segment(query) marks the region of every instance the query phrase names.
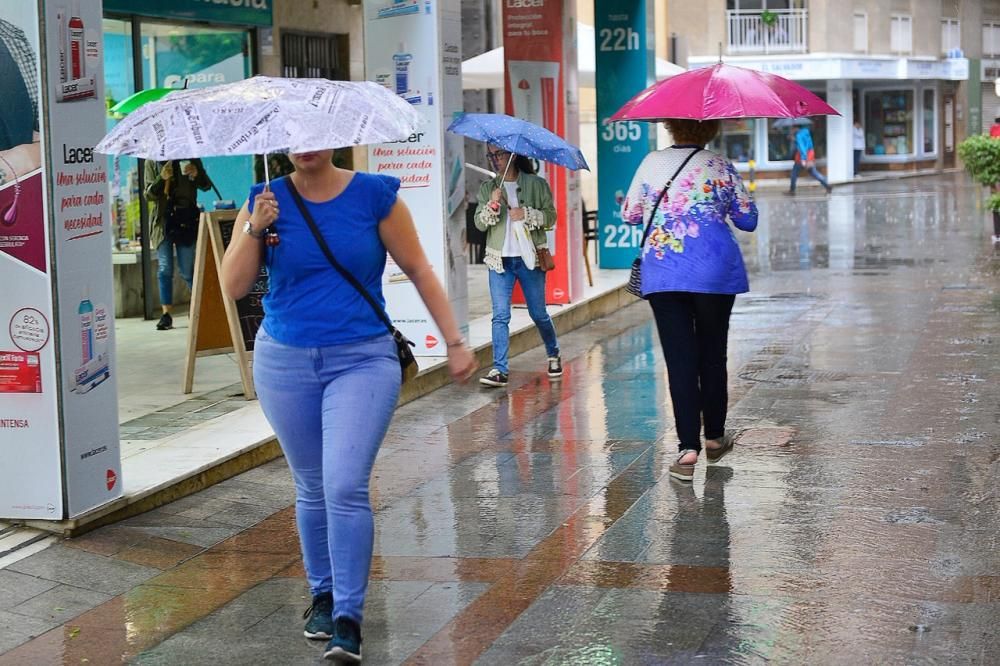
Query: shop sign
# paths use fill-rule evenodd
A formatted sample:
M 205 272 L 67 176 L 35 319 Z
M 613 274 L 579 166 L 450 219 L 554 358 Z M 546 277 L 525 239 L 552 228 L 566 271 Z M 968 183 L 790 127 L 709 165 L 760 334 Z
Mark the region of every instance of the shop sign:
M 894 80 L 906 77 L 901 75 L 900 66 L 902 62 L 900 59 L 862 59 L 846 59 L 841 62 L 841 76 L 846 79 L 861 80 L 884 79 Z
M 907 60 L 905 74 L 902 78 L 929 80 L 933 79 L 952 80 L 967 80 L 969 76 L 968 58 L 952 58 L 952 59 L 929 61 Z
M 384 3 L 365 2 L 365 62 L 367 77 L 391 89 L 414 106 L 422 120 L 417 131 L 405 140 L 369 147 L 369 172 L 397 177 L 401 182 L 400 196 L 412 213 L 422 245 L 455 310 L 461 328 L 467 327 L 468 291 L 463 239 L 465 226 L 462 204 L 465 197 L 464 138 L 444 131 L 462 105 L 461 76 L 461 13 L 459 0 L 405 0 Z M 447 347 L 415 287 L 390 257 L 382 280 L 387 309 L 395 324 L 416 344 L 416 356 L 447 356 Z
M 104 0 L 104 11 L 108 13 L 132 14 L 149 17 L 209 22 L 214 23 L 242 25 L 271 26 L 273 22 L 272 11 L 273 0 Z
M 576 3 L 572 0 L 509 0 L 504 4 L 503 19 L 505 70 L 505 108 L 507 113 L 547 128 L 574 145 L 579 145 L 579 107 L 577 78 L 576 19 Z M 540 162 L 538 173 L 547 180 L 553 192 L 558 216 L 555 231 L 549 234 L 549 248 L 555 258 L 556 268 L 548 274 L 546 282 L 546 299 L 548 303 L 566 304 L 580 297 L 583 287 L 582 258 L 579 248 L 583 246 L 578 173 Z
M 599 265 L 603 268 L 628 268 L 639 253 L 643 227 L 625 224 L 621 218 L 620 207 L 633 175 L 649 151 L 654 137 L 654 124 L 634 121 L 607 124 L 606 120 L 631 98 L 634 92 L 645 88 L 653 82 L 653 40 L 649 39 L 649 30 L 652 26 L 652 3 L 645 0 L 596 0 L 595 13 L 597 114 L 600 121 L 598 127 L 598 201 Z

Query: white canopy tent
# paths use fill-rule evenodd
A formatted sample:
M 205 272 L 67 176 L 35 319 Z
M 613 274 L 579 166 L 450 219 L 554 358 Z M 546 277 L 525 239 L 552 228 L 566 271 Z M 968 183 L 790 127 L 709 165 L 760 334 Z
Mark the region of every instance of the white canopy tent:
M 500 47 L 464 61 L 462 67 L 463 89 L 469 90 L 484 89 L 499 89 L 504 87 L 504 48 Z M 595 84 L 596 57 L 595 52 L 595 31 L 593 26 L 577 22 L 579 87 L 593 88 Z M 663 79 L 686 70 L 663 59 L 655 58 L 657 80 Z

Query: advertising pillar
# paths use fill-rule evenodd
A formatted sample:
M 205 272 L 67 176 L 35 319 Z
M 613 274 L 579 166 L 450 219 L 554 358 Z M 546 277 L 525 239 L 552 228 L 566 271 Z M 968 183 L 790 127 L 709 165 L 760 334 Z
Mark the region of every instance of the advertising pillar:
M 462 331 L 468 328 L 468 296 L 464 204 L 465 195 L 464 146 L 462 137 L 444 131 L 462 107 L 461 70 L 461 16 L 459 0 L 364 0 L 366 76 L 402 96 L 419 111 L 422 122 L 415 133 L 403 141 L 369 147 L 369 172 L 397 177 L 402 181 L 400 195 L 413 215 L 421 243 L 447 293 Z M 416 356 L 447 356 L 446 344 L 411 282 L 390 259 L 382 282 L 389 315 L 404 334 L 416 344 Z
M 833 79 L 827 81 L 827 102 L 842 115 L 827 117 L 827 144 L 828 148 L 827 161 L 828 178 L 830 182 L 845 182 L 853 179 L 853 85 L 851 80 L 839 80 Z
M 0 469 L 0 518 L 60 520 L 75 517 L 121 495 L 117 400 L 113 361 L 114 335 L 110 223 L 107 202 L 107 175 L 103 160 L 95 160 L 93 147 L 104 135 L 105 113 L 102 80 L 102 3 L 44 0 L 38 2 L 6 3 L 0 11 L 0 108 L 0 265 L 4 287 L 0 292 L 0 450 L 6 464 Z
M 653 83 L 655 79 L 654 52 L 655 41 L 650 33 L 653 25 L 653 2 L 645 0 L 595 0 L 596 105 L 598 120 L 598 265 L 603 268 L 629 268 L 638 253 L 644 227 L 625 224 L 621 218 L 620 207 L 635 172 L 655 141 L 655 124 L 633 121 L 607 124 L 606 120 L 633 96 Z
M 576 4 L 574 0 L 505 0 L 503 16 L 505 70 L 505 107 L 508 114 L 545 127 L 574 145 L 579 146 L 579 112 L 577 51 Z M 537 164 L 538 173 L 548 181 L 553 193 L 558 215 L 555 230 L 549 234 L 549 248 L 555 259 L 556 268 L 548 274 L 546 282 L 546 303 L 565 304 L 581 298 L 583 289 L 582 218 L 579 178 L 577 172 L 542 162 Z

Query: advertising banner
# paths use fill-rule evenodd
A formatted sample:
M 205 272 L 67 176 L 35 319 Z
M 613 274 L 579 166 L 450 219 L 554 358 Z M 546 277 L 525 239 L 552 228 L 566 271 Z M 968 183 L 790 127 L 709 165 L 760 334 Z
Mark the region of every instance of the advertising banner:
M 8 2 L 0 5 L 0 121 L 0 284 L 0 415 L 0 455 L 4 462 L 0 469 L 0 518 L 59 519 L 64 513 L 59 435 L 55 340 L 46 197 L 46 171 L 43 165 L 44 144 L 40 133 L 42 97 L 39 49 L 39 20 L 36 2 Z
M 463 202 L 465 197 L 464 146 L 462 137 L 444 132 L 462 105 L 461 78 L 461 17 L 459 0 L 364 0 L 366 76 L 404 97 L 419 111 L 422 121 L 418 130 L 405 141 L 369 147 L 369 172 L 390 175 L 402 180 L 400 195 L 413 215 L 421 243 L 453 306 L 461 329 L 467 328 L 468 294 L 464 239 L 465 227 Z M 389 314 L 403 333 L 418 346 L 414 351 L 417 356 L 447 356 L 446 344 L 411 282 L 390 259 L 382 282 Z
M 117 498 L 121 493 L 117 390 L 113 355 L 114 343 L 112 264 L 111 250 L 113 239 L 108 201 L 107 161 L 92 151 L 104 134 L 106 110 L 103 91 L 102 10 L 101 2 L 67 3 L 63 0 L 44 0 L 45 55 L 43 65 L 47 71 L 47 152 L 51 239 L 56 265 L 54 274 L 58 308 L 55 319 L 61 372 L 60 385 L 61 432 L 69 518 Z
M 505 107 L 508 114 L 545 127 L 575 145 L 579 145 L 579 109 L 577 75 L 576 20 L 575 3 L 568 0 L 507 0 L 504 5 L 503 19 L 505 70 Z M 579 298 L 583 290 L 582 253 L 582 215 L 578 173 L 544 163 L 537 163 L 539 174 L 546 178 L 554 195 L 558 216 L 555 230 L 549 236 L 549 248 L 555 258 L 556 268 L 547 275 L 547 303 L 565 304 Z
M 655 125 L 644 122 L 624 122 L 607 124 L 606 120 L 632 97 L 654 81 L 654 43 L 649 32 L 653 26 L 652 3 L 645 0 L 596 0 L 595 10 L 596 66 L 596 84 L 598 127 L 598 219 L 599 242 L 598 263 L 603 268 L 629 268 L 638 254 L 644 228 L 625 224 L 621 219 L 620 207 L 633 175 L 655 141 Z

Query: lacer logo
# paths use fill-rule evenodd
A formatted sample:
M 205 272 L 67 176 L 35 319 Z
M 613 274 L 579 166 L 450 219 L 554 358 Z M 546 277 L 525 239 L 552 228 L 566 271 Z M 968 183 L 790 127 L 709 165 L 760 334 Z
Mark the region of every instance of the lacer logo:
M 106 484 L 109 491 L 113 489 L 117 482 L 117 476 L 113 469 L 108 469 L 106 472 Z
M 544 0 L 506 0 L 506 7 L 511 8 L 539 8 L 544 7 Z
M 428 334 L 425 338 L 425 344 L 428 349 L 432 349 L 436 347 L 440 342 L 432 335 Z
M 559 288 L 555 288 L 553 291 L 553 297 L 557 299 L 560 299 L 564 297 L 565 293 L 563 290 Z

